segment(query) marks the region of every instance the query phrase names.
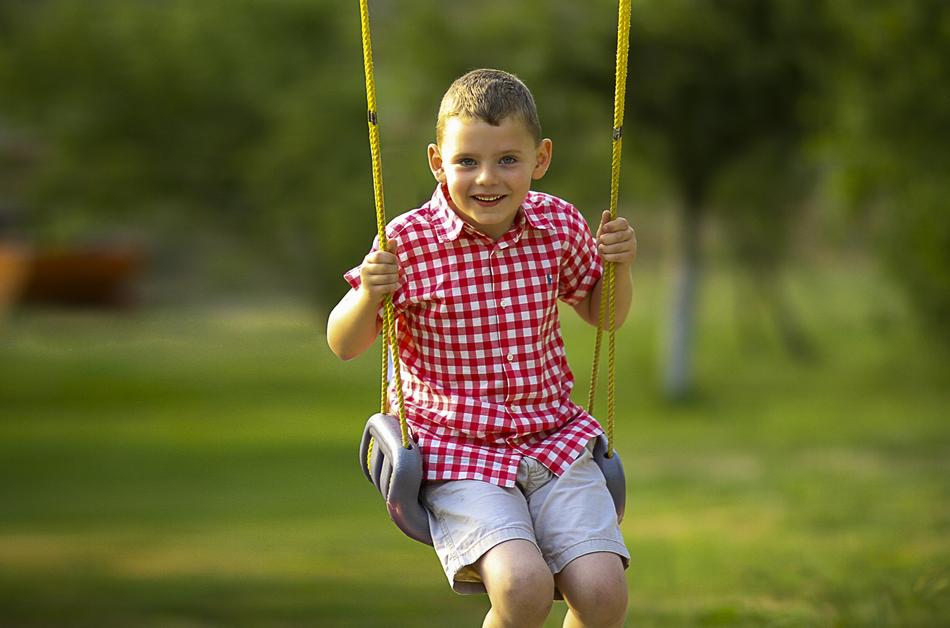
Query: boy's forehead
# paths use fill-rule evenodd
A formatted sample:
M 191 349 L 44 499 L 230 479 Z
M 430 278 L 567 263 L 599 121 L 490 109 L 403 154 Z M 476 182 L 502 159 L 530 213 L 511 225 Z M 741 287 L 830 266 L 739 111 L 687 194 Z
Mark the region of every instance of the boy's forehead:
M 464 141 L 490 141 L 496 139 L 527 141 L 533 146 L 535 144 L 533 135 L 526 122 L 522 117 L 516 114 L 505 116 L 496 126 L 478 117 L 464 116 L 452 116 L 446 119 L 443 133 L 442 144 Z

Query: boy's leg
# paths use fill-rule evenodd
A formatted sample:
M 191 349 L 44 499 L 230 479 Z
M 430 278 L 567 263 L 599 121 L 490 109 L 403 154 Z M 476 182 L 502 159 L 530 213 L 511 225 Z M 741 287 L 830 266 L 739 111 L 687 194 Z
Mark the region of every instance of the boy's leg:
M 621 628 L 624 624 L 627 607 L 627 585 L 624 575 L 623 563 L 617 554 L 606 552 L 597 552 L 579 557 L 571 562 L 554 578 L 569 607 L 563 626 L 567 628 Z
M 542 626 L 552 607 L 554 588 L 554 579 L 536 544 L 522 539 L 515 539 L 497 545 L 484 554 L 475 565 L 486 587 L 492 606 L 483 623 L 483 628 L 529 628 Z
M 430 483 L 423 488 L 423 495 L 429 514 L 434 546 L 453 589 L 460 593 L 487 592 L 492 606 L 482 625 L 487 628 L 541 628 L 552 606 L 554 587 L 553 576 L 537 545 L 525 496 L 517 487 L 504 488 L 481 481 L 459 480 Z
M 627 603 L 627 589 L 624 572 L 629 556 L 618 523 L 613 501 L 607 489 L 604 477 L 588 450 L 584 450 L 563 475 L 538 489 L 528 497 L 538 544 L 558 587 L 570 608 L 564 624 L 566 628 L 610 628 L 623 625 Z

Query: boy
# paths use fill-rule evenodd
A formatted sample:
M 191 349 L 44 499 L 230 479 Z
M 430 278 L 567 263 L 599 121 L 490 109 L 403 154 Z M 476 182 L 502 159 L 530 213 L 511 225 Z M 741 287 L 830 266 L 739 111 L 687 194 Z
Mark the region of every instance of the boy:
M 601 259 L 617 263 L 616 300 L 617 326 L 629 311 L 632 292 L 629 269 L 636 256 L 636 236 L 626 221 L 604 212 L 595 240 L 579 211 L 561 199 L 528 190 L 532 180 L 543 177 L 551 162 L 552 141 L 542 138 L 533 96 L 519 79 L 499 70 L 475 70 L 454 81 L 441 102 L 437 125 L 437 143 L 428 145 L 428 162 L 438 185 L 429 203 L 394 220 L 388 225 L 389 251 L 371 250 L 361 265 L 344 275 L 353 288 L 330 313 L 327 342 L 342 360 L 357 356 L 371 345 L 380 331 L 380 306 L 386 294 L 393 295 L 407 419 L 423 454 L 426 478 L 421 497 L 429 513 L 433 543 L 449 581 L 458 593 L 487 591 L 492 605 L 482 626 L 528 628 L 544 624 L 557 586 L 569 605 L 564 627 L 611 627 L 623 625 L 628 593 L 623 572 L 629 560 L 605 481 L 590 452 L 591 440 L 603 431 L 597 422 L 569 399 L 574 380 L 566 361 L 557 315 L 557 299 L 570 303 L 583 319 L 596 326 L 601 288 Z

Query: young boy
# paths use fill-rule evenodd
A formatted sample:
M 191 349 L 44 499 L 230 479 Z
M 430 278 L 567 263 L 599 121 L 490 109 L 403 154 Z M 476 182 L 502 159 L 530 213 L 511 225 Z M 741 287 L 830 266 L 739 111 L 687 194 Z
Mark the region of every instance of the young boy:
M 592 440 L 603 431 L 597 421 L 569 399 L 574 380 L 567 363 L 558 320 L 557 299 L 568 302 L 587 323 L 597 325 L 603 259 L 616 263 L 616 319 L 619 326 L 629 310 L 632 291 L 629 268 L 636 256 L 636 237 L 626 220 L 604 212 L 595 239 L 577 208 L 558 198 L 529 190 L 532 179 L 541 179 L 551 163 L 552 141 L 542 138 L 534 100 L 526 86 L 513 75 L 497 70 L 475 70 L 454 81 L 442 100 L 437 123 L 437 143 L 428 145 L 428 162 L 438 184 L 430 202 L 388 224 L 389 251 L 373 250 L 345 276 L 352 288 L 330 315 L 327 341 L 338 356 L 347 360 L 367 350 L 381 329 L 381 304 L 386 294 L 393 295 L 407 419 L 424 458 L 426 480 L 421 497 L 429 513 L 433 543 L 449 581 L 458 593 L 487 592 L 492 605 L 482 626 L 528 628 L 544 624 L 557 586 L 569 606 L 564 627 L 622 627 L 628 599 L 624 571 L 629 558 L 603 476 L 591 455 Z

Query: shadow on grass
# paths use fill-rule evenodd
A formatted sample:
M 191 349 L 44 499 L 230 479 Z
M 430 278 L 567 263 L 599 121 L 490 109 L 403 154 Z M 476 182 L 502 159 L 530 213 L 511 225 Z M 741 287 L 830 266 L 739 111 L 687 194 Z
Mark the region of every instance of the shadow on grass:
M 486 608 L 485 598 L 460 598 L 449 592 L 446 585 L 424 587 L 407 585 L 404 581 L 373 581 L 369 576 L 360 583 L 341 581 L 332 573 L 316 573 L 306 578 L 291 580 L 241 577 L 111 578 L 100 575 L 74 573 L 51 577 L 47 574 L 5 574 L 0 580 L 0 624 L 8 626 L 68 626 L 79 628 L 220 626 L 259 628 L 296 626 L 388 628 L 443 628 L 447 626 L 479 625 Z

